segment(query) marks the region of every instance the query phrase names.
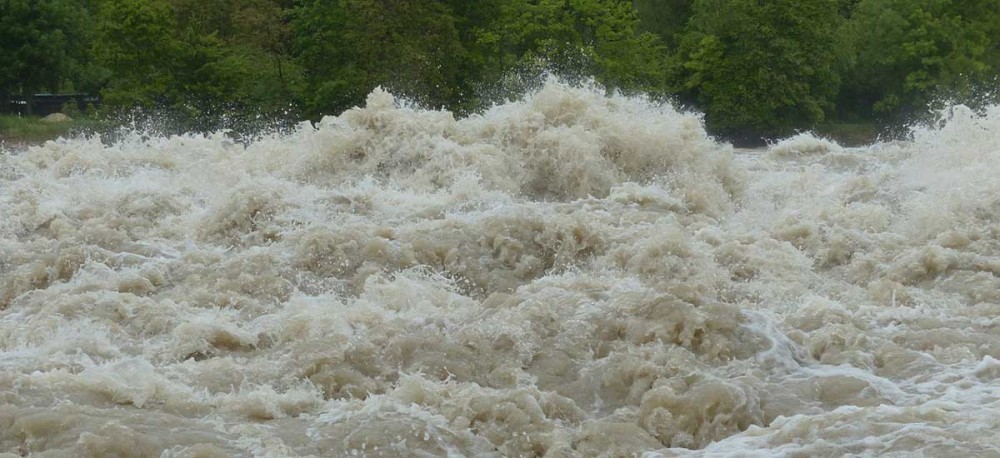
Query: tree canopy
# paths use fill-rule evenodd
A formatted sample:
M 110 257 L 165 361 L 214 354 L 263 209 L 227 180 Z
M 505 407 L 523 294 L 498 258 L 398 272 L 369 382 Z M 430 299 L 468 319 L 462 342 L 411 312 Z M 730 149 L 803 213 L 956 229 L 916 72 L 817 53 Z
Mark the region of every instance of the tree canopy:
M 954 95 L 969 95 L 997 73 L 997 41 L 1000 30 L 1000 3 L 989 1 L 913 0 L 862 0 L 856 7 L 846 34 L 854 39 L 857 62 L 848 76 L 850 86 L 845 94 L 853 96 L 856 110 L 872 110 L 875 114 L 924 109 L 942 88 Z M 844 104 L 849 106 L 853 101 L 844 99 Z
M 692 14 L 679 40 L 679 49 L 675 56 L 675 82 L 678 93 L 688 96 L 704 109 L 710 126 L 723 133 L 739 135 L 781 135 L 797 128 L 806 128 L 825 119 L 825 113 L 831 110 L 841 81 L 836 70 L 839 55 L 837 35 L 841 18 L 835 0 L 694 0 Z
M 526 81 L 545 72 L 576 80 L 591 79 L 609 89 L 670 98 L 704 112 L 710 131 L 731 138 L 777 137 L 826 122 L 874 122 L 910 116 L 942 98 L 963 101 L 992 88 L 1000 63 L 1000 1 L 981 0 L 441 0 L 0 0 L 0 97 L 50 91 L 86 91 L 102 94 L 108 109 L 140 107 L 176 109 L 195 117 L 235 112 L 279 113 L 283 116 L 316 118 L 360 104 L 371 90 L 380 85 L 424 106 L 449 108 L 461 114 L 476 111 L 529 86 Z
M 92 30 L 88 11 L 76 0 L 0 0 L 0 82 L 0 95 L 26 93 L 41 91 L 56 91 L 68 86 L 83 83 L 87 78 L 84 69 L 89 58 L 86 48 Z
M 294 50 L 304 72 L 305 85 L 300 92 L 304 106 L 313 114 L 343 110 L 357 103 L 374 87 L 383 86 L 432 106 L 444 106 L 454 104 L 464 84 L 459 65 L 465 58 L 465 49 L 460 39 L 451 8 L 442 2 L 431 0 L 416 2 L 405 0 L 315 0 L 303 2 L 292 10 L 292 24 L 295 31 Z

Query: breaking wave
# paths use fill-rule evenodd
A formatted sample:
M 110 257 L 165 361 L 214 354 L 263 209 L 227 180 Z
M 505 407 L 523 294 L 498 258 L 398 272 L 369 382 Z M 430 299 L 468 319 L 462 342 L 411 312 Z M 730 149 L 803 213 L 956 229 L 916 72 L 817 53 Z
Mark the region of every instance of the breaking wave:
M 57 141 L 0 156 L 0 452 L 54 456 L 700 456 L 889 454 L 1000 455 L 997 418 L 1000 413 L 1000 107 L 981 115 L 956 105 L 934 126 L 913 130 L 912 140 L 850 149 L 805 133 L 760 151 L 740 152 L 707 136 L 699 117 L 661 104 L 550 82 L 534 94 L 468 118 L 405 106 L 384 90 L 371 93 L 365 106 L 241 146 L 224 136 L 127 137 L 109 146 L 98 138 Z

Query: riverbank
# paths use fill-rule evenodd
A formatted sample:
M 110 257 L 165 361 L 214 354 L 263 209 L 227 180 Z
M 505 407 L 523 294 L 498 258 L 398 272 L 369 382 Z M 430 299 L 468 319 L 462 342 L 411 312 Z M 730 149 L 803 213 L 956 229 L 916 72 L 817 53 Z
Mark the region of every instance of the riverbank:
M 30 116 L 0 115 L 0 144 L 6 148 L 21 149 L 50 140 L 95 131 L 102 122 L 94 118 L 84 117 L 58 122 L 48 122 L 39 117 Z

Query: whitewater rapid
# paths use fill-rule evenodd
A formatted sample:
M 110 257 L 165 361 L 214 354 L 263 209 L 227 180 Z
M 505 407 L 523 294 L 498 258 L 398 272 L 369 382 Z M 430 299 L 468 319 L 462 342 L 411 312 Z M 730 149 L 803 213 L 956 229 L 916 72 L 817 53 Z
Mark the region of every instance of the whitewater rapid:
M 0 456 L 296 457 L 301 456 L 833 456 L 852 455 L 1000 456 L 1000 199 L 1000 108 L 978 114 L 957 105 L 934 126 L 913 129 L 910 140 L 849 149 L 804 133 L 760 151 L 738 151 L 707 136 L 699 117 L 658 103 L 550 82 L 537 92 L 469 118 L 410 106 L 377 89 L 364 107 L 243 146 L 223 135 L 159 137 L 133 134 L 107 146 L 97 138 L 54 141 L 22 151 L 0 150 Z

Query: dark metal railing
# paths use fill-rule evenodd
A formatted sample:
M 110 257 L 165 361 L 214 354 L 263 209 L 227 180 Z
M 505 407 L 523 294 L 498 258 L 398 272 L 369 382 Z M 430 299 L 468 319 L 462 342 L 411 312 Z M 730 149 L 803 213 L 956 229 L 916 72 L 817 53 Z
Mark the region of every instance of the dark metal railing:
M 87 112 L 101 105 L 101 97 L 88 94 L 34 94 L 30 96 L 13 96 L 0 105 L 0 113 L 24 115 L 46 116 L 54 113 L 63 112 L 67 107 L 70 111 L 81 112 Z

